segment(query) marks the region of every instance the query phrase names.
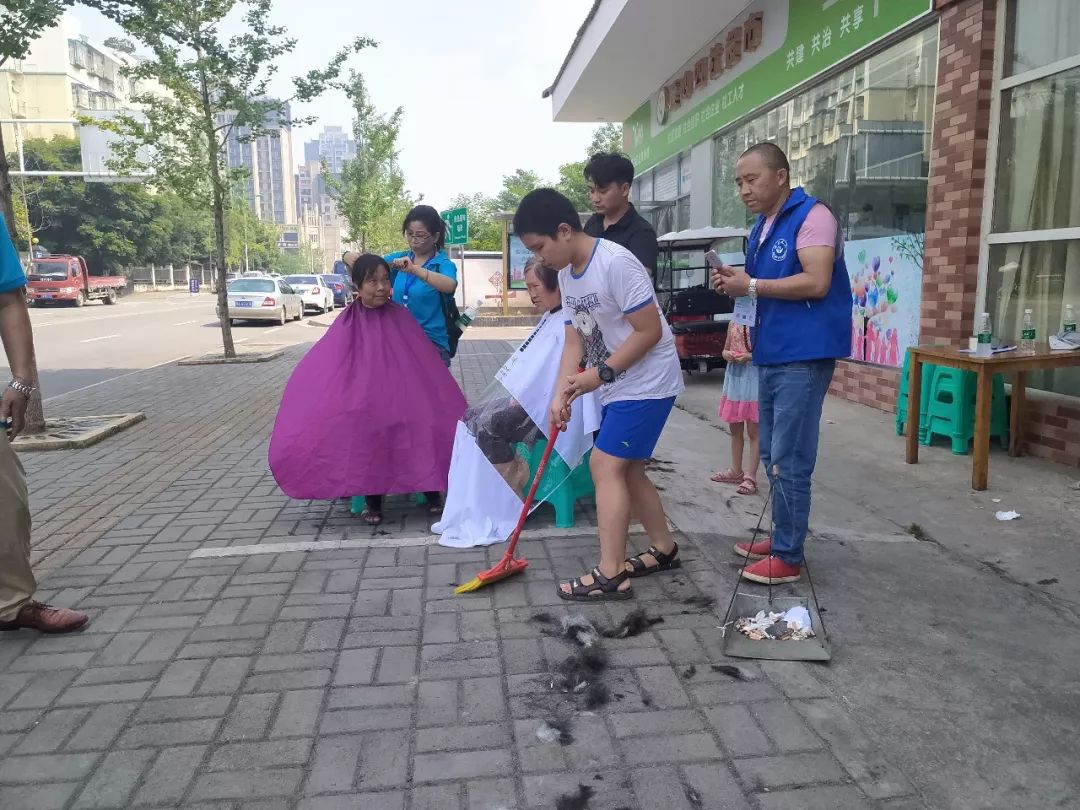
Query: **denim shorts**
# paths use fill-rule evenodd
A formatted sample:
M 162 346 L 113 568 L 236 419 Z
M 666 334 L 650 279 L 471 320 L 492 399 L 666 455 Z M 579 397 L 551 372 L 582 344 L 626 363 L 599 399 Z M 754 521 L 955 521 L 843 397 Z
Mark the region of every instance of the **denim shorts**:
M 674 404 L 675 396 L 662 399 L 617 401 L 604 406 L 599 434 L 594 445 L 607 455 L 630 460 L 646 460 L 651 457 Z

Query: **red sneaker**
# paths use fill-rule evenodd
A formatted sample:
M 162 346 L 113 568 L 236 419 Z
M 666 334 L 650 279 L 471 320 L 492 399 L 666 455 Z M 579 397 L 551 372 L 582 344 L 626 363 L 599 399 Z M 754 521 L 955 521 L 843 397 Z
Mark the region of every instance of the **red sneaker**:
M 739 556 L 748 558 L 752 560 L 760 560 L 769 556 L 771 552 L 771 538 L 750 543 L 737 543 L 734 547 L 734 552 Z
M 86 614 L 65 608 L 57 608 L 35 601 L 31 601 L 20 609 L 14 620 L 0 622 L 0 631 L 10 631 L 22 629 L 34 629 L 44 633 L 57 634 L 72 632 L 81 629 L 89 621 Z
M 788 564 L 776 556 L 769 556 L 745 568 L 742 573 L 743 578 L 754 582 L 773 585 L 798 581 L 801 577 L 801 566 Z

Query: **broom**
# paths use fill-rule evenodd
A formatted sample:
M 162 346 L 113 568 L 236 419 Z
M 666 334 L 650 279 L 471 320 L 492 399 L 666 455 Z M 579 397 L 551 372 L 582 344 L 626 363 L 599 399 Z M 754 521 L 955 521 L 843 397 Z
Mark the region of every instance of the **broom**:
M 459 586 L 454 590 L 455 594 L 468 593 L 522 572 L 528 567 L 527 559 L 514 557 L 516 547 L 542 477 L 559 433 L 558 428 L 553 424 L 549 430 L 549 437 L 543 454 L 533 479 L 515 528 L 510 537 L 508 547 L 499 562 L 491 568 L 481 572 L 471 580 Z

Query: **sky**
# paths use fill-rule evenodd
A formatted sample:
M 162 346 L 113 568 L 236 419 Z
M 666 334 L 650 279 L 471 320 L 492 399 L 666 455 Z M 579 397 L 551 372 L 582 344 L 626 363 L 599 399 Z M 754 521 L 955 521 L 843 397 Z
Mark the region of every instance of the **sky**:
M 590 7 L 592 0 L 478 0 L 390 2 L 386 0 L 276 0 L 273 22 L 286 26 L 298 43 L 292 54 L 281 60 L 276 90 L 284 96 L 291 88 L 290 77 L 319 66 L 351 38 L 372 37 L 379 47 L 363 50 L 350 59 L 349 66 L 363 73 L 374 101 L 382 113 L 404 106 L 400 160 L 410 192 L 439 208 L 457 193 L 498 193 L 503 176 L 519 168 L 532 169 L 553 182 L 560 164 L 583 159 L 596 123 L 553 123 L 550 99 L 541 99 L 541 92 L 550 85 Z M 350 108 L 343 94 L 334 92 L 294 109 L 294 116 L 317 115 L 320 121 L 312 127 L 293 129 L 294 150 L 298 164 L 303 158 L 303 144 L 327 124 L 351 128 Z M 89 36 L 99 41 L 118 32 L 113 23 L 80 6 L 74 13 Z

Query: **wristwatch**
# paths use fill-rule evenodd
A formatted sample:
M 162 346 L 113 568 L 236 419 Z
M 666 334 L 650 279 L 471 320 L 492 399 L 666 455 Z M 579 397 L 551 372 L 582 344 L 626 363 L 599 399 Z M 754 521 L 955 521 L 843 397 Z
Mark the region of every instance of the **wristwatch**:
M 37 389 L 32 384 L 23 383 L 18 380 L 13 378 L 8 382 L 7 387 L 23 395 L 29 399 Z
M 604 362 L 601 362 L 597 367 L 599 379 L 605 384 L 609 384 L 615 381 L 617 374 L 614 369 L 613 369 Z
M 752 277 L 749 282 L 748 287 L 748 295 L 752 300 L 756 300 L 758 294 L 757 291 L 757 286 L 758 280 L 756 277 Z

